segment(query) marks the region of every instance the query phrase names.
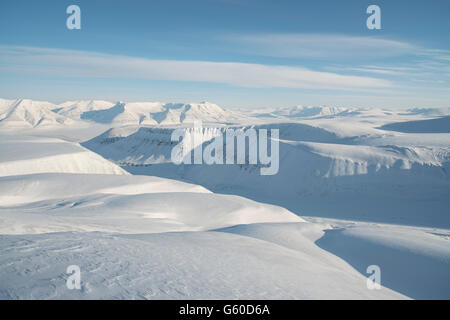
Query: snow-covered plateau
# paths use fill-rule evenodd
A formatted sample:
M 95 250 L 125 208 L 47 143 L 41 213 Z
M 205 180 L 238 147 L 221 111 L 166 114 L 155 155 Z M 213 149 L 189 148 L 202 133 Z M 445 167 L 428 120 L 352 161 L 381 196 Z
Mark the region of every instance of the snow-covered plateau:
M 70 101 L 59 104 L 24 99 L 0 100 L 0 299 L 450 299 L 450 109 L 386 110 L 354 107 L 301 106 L 253 110 L 227 110 L 208 102 L 194 103 Z M 279 172 L 273 175 L 260 175 L 259 164 L 175 164 L 171 161 L 172 133 L 179 127 L 189 131 L 196 121 L 203 121 L 200 145 L 207 146 L 213 138 L 228 129 L 279 129 Z M 80 289 L 69 289 L 67 268 L 74 265 L 80 269 Z M 373 289 L 368 283 L 373 275 L 366 271 L 372 266 L 379 267 L 380 288 Z

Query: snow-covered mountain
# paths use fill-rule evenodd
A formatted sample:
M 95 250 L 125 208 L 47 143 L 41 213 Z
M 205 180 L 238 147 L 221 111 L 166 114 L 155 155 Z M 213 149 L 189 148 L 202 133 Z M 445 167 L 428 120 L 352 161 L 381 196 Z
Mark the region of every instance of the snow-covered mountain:
M 165 104 L 161 112 L 153 114 L 153 118 L 160 124 L 169 125 L 174 124 L 193 123 L 200 120 L 206 123 L 238 123 L 246 118 L 242 115 L 228 110 L 227 111 L 215 104 L 207 102 L 200 102 L 202 103 L 178 104 Z
M 22 99 L 10 100 L 0 99 L 0 128 L 24 128 L 47 127 L 57 127 L 66 124 L 72 124 L 74 122 L 64 116 L 51 112 L 57 106 L 49 102 L 35 101 L 28 99 Z
M 208 102 L 181 104 L 154 102 L 118 102 L 114 104 L 102 101 L 77 101 L 75 102 L 67 102 L 60 105 L 54 110 L 59 114 L 72 118 L 96 122 L 106 124 L 113 126 L 124 125 L 176 125 L 188 123 L 193 123 L 196 121 L 202 121 L 206 123 L 234 123 L 242 121 L 246 118 L 244 115 L 231 111 L 226 111 L 217 105 Z
M 253 117 L 265 119 L 287 119 L 291 120 L 300 119 L 327 119 L 350 117 L 389 117 L 393 115 L 398 116 L 409 116 L 430 117 L 434 117 L 450 115 L 450 108 L 412 108 L 401 111 L 397 110 L 395 111 L 387 109 L 360 107 L 319 106 L 295 106 L 293 107 L 287 107 L 269 108 L 249 110 L 245 112 Z
M 359 114 L 359 109 L 350 107 L 340 107 L 318 106 L 295 106 L 293 107 L 289 107 L 269 108 L 252 110 L 250 114 L 255 117 L 262 118 L 310 118 L 329 117 L 346 116 Z
M 421 115 L 433 117 L 440 116 L 445 116 L 450 115 L 450 107 L 446 108 L 445 107 L 443 108 L 413 108 L 407 109 L 404 113 L 404 114 L 413 115 Z
M 386 120 L 383 124 L 391 122 L 394 114 L 398 120 L 407 121 L 435 118 L 439 116 L 450 115 L 450 109 L 446 108 L 434 109 L 424 109 L 416 108 L 400 111 L 353 107 L 303 106 L 240 110 L 228 110 L 210 102 L 192 103 L 134 102 L 119 102 L 115 103 L 102 100 L 87 100 L 69 101 L 58 104 L 48 102 L 25 99 L 8 100 L 0 98 L 0 128 L 52 128 L 82 125 L 83 122 L 100 124 L 108 127 L 131 126 L 167 126 L 188 125 L 200 120 L 206 124 L 225 125 L 237 125 L 244 124 L 249 125 L 261 123 L 298 121 L 305 120 L 324 120 L 338 118 L 345 119 L 355 117 L 370 119 Z
M 197 121 L 201 121 L 205 123 L 226 124 L 233 123 L 250 122 L 255 121 L 250 116 L 234 111 L 225 110 L 217 105 L 210 102 L 190 103 L 132 102 L 120 102 L 114 103 L 101 100 L 90 100 L 68 101 L 58 105 L 53 103 L 23 99 L 12 100 L 0 99 L 0 128 L 42 128 L 51 129 L 83 126 L 87 123 L 95 123 L 110 127 L 129 126 L 151 126 L 192 124 Z
M 112 103 L 104 101 L 77 101 L 75 102 L 64 103 L 58 106 L 54 111 L 60 114 L 76 119 L 95 122 L 107 125 L 115 126 L 126 125 L 153 125 L 158 123 L 152 119 L 151 114 L 153 112 L 160 112 L 162 109 L 162 104 L 157 102 L 131 103 L 124 103 L 122 102 Z
M 79 100 L 77 101 L 68 101 L 60 104 L 55 107 L 52 111 L 61 115 L 74 119 L 81 119 L 82 115 L 87 112 L 103 110 L 108 109 L 114 106 L 114 103 L 102 100 Z

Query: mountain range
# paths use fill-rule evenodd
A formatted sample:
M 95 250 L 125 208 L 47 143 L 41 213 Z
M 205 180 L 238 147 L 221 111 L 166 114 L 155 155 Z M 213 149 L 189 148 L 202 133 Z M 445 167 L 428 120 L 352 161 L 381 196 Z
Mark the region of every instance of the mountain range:
M 132 102 L 111 102 L 100 100 L 89 100 L 69 101 L 58 104 L 27 99 L 18 99 L 14 100 L 0 99 L 0 128 L 25 128 L 71 126 L 85 122 L 96 123 L 112 127 L 123 126 L 163 126 L 188 125 L 200 120 L 206 124 L 219 124 L 223 125 L 264 123 L 276 121 L 281 122 L 292 120 L 313 120 L 356 117 L 389 117 L 393 115 L 408 117 L 416 117 L 411 120 L 420 120 L 440 116 L 450 115 L 450 109 L 446 108 L 434 109 L 420 109 L 414 108 L 402 111 L 396 111 L 355 107 L 303 106 L 242 110 L 244 109 L 234 110 L 224 109 L 216 104 L 207 102 L 195 103 Z

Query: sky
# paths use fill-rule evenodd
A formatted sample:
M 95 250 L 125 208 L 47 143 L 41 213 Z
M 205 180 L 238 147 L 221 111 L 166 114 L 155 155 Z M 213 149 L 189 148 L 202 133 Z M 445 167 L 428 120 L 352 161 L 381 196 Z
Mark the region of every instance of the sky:
M 407 108 L 450 107 L 450 0 L 413 1 L 317 0 L 313 1 L 255 0 L 62 0 L 46 1 L 1 0 L 0 5 L 0 98 L 29 98 L 57 103 L 69 100 L 101 99 L 113 101 L 213 102 L 227 108 L 258 108 L 303 105 L 355 106 L 400 109 Z M 370 15 L 365 10 L 374 3 L 381 9 L 381 29 L 368 30 L 366 22 Z M 66 21 L 70 15 L 65 10 L 71 5 L 78 5 L 81 12 L 81 29 L 67 29 Z

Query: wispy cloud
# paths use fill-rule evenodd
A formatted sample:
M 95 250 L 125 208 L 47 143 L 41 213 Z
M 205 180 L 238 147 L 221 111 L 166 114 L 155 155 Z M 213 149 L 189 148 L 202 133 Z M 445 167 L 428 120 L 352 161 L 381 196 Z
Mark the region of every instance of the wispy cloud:
M 131 78 L 161 80 L 204 82 L 221 83 L 235 86 L 263 88 L 268 87 L 354 90 L 358 89 L 372 89 L 392 87 L 392 83 L 386 80 L 369 77 L 347 75 L 329 72 L 322 72 L 300 67 L 229 62 L 190 61 L 184 60 L 160 60 L 73 50 L 30 47 L 0 46 L 0 68 L 3 72 L 24 73 L 35 73 L 47 75 L 82 77 Z
M 351 68 L 347 68 L 347 70 L 351 70 L 361 72 L 371 73 L 385 75 L 395 75 L 404 74 L 401 72 L 384 68 L 377 67 L 377 68 L 358 67 L 354 68 L 353 67 Z
M 335 59 L 344 58 L 353 58 L 362 57 L 366 58 L 375 57 L 386 57 L 410 54 L 420 49 L 409 43 L 405 42 L 375 37 L 352 36 L 333 34 L 284 34 L 259 34 L 237 35 L 228 35 L 220 38 L 234 44 L 238 44 L 237 50 L 248 53 L 276 57 L 303 58 L 331 58 Z
M 412 80 L 417 81 L 413 78 L 417 77 L 423 79 L 418 81 L 425 81 L 444 83 L 450 81 L 449 75 L 446 72 L 450 71 L 450 62 L 437 61 L 428 59 L 429 60 L 419 60 L 412 63 L 406 64 L 407 66 L 378 65 L 366 65 L 355 67 L 349 66 L 333 67 L 329 67 L 328 70 L 334 72 L 338 71 L 343 72 L 355 71 L 359 74 L 378 74 L 386 77 L 391 76 L 399 80 L 401 78 L 405 82 Z M 405 65 L 405 63 L 401 64 Z

